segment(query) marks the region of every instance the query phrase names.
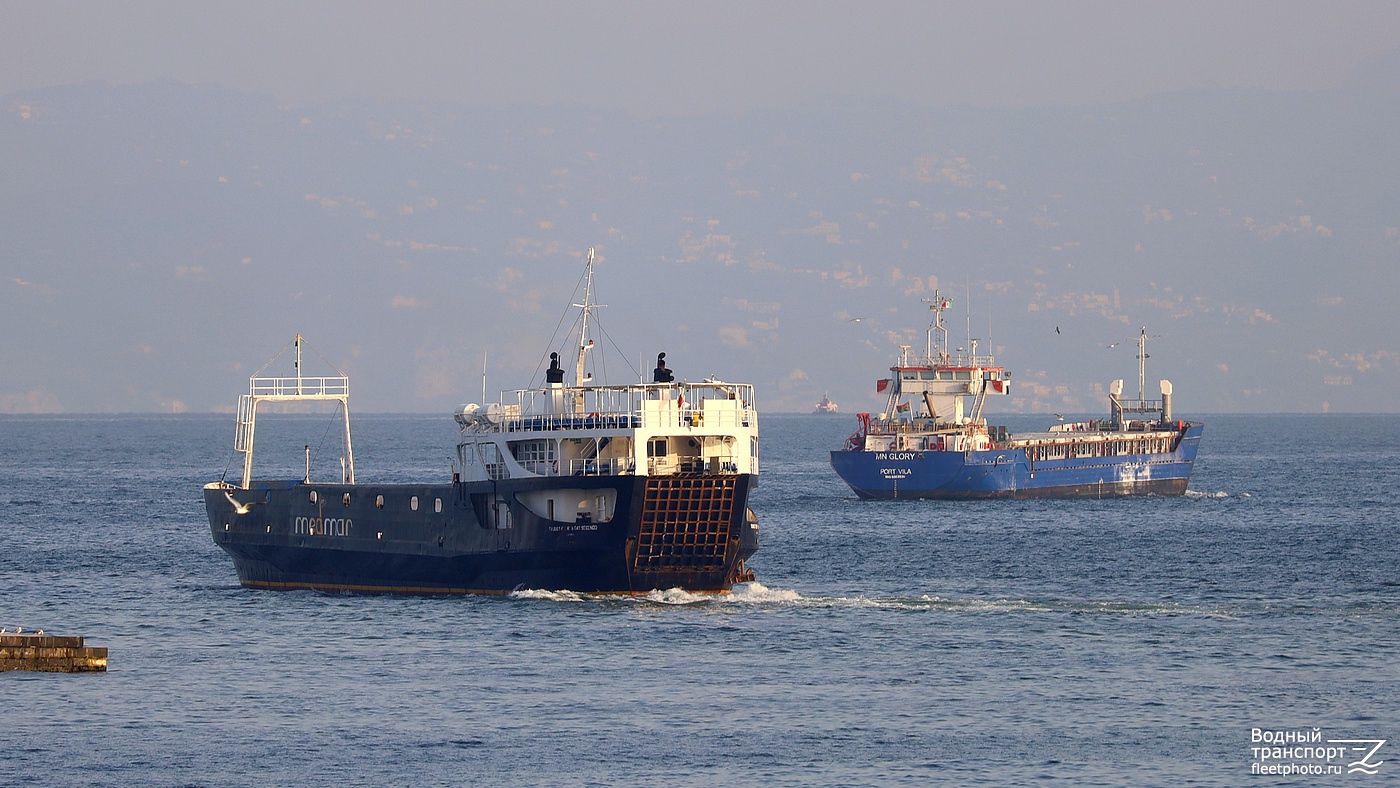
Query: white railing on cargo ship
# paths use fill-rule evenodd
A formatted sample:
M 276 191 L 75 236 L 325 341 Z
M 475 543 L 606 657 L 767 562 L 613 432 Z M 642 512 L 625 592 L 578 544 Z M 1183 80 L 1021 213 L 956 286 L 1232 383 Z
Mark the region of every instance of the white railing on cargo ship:
M 1163 409 L 1163 400 L 1159 399 L 1154 400 L 1146 399 L 1120 399 L 1118 402 L 1123 412 L 1144 413 L 1160 413 Z
M 912 363 L 902 365 L 912 367 L 922 366 L 935 367 L 972 368 L 984 369 L 996 367 L 994 355 L 974 354 L 963 352 L 954 352 L 939 355 L 918 357 L 911 359 Z

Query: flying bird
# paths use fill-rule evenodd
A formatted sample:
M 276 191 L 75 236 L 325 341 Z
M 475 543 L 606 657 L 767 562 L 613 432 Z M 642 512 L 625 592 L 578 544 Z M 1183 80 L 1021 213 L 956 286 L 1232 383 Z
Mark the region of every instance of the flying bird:
M 862 317 L 856 317 L 852 318 L 848 318 L 847 322 L 861 322 L 865 319 Z
M 1055 416 L 1055 418 L 1059 421 L 1063 421 L 1064 419 L 1063 415 L 1057 413 L 1053 415 Z
M 1108 345 L 1106 347 L 1110 349 L 1115 347 L 1120 343 L 1116 342 Z
M 252 501 L 247 504 L 242 504 L 232 497 L 231 493 L 226 491 L 225 495 L 227 499 L 234 507 L 235 513 L 239 515 L 245 515 L 249 513 L 251 506 L 263 502 L 259 501 Z
M 1057 335 L 1062 333 L 1059 327 L 1057 326 L 1056 325 L 1055 331 Z

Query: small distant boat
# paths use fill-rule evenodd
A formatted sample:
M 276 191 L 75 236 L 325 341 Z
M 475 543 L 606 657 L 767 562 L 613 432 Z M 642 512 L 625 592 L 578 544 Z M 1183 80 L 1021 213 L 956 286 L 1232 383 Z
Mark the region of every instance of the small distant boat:
M 824 393 L 822 399 L 817 403 L 813 412 L 816 414 L 838 414 L 838 405 L 833 401 Z
M 503 593 L 523 589 L 636 594 L 678 588 L 693 592 L 723 592 L 754 577 L 744 564 L 758 547 L 758 522 L 746 504 L 758 471 L 758 419 L 752 386 L 710 378 L 700 382 L 675 381 L 661 353 L 650 383 L 595 384 L 589 366 L 593 265 L 593 250 L 589 249 L 572 381 L 566 384 L 558 353 L 552 353 L 543 386 L 504 392 L 499 403 L 463 405 L 454 415 L 460 431 L 455 472 L 448 478 L 413 484 L 357 484 L 350 438 L 347 377 L 303 377 L 301 336 L 296 337 L 295 377 L 253 376 L 239 403 L 235 450 L 244 454 L 241 481 L 214 481 L 203 488 L 213 541 L 232 557 L 241 585 L 252 588 L 405 593 Z M 259 403 L 320 400 L 338 403 L 344 419 L 341 478 L 331 481 L 312 481 L 309 454 L 305 478 L 258 480 L 252 476 L 254 427 Z
M 1051 425 L 1046 432 L 1013 435 L 1003 426 L 988 426 L 981 413 L 987 397 L 1009 395 L 1012 376 L 989 355 L 978 355 L 976 341 L 970 339 L 968 351 L 949 352 L 942 314 L 952 303 L 936 293 L 930 303 L 934 316 L 928 332 L 925 356 L 912 356 L 905 345 L 890 377 L 877 382 L 877 391 L 889 393 L 885 411 L 873 418 L 869 413 L 856 414 L 860 426 L 841 449 L 830 453 L 831 466 L 859 497 L 868 499 L 1093 498 L 1152 494 L 1179 495 L 1186 491 L 1204 424 L 1173 418 L 1171 381 L 1160 380 L 1161 399 L 1144 399 L 1147 329 L 1138 336 L 1139 398 L 1123 399 L 1123 380 L 1114 380 L 1110 388 L 1110 413 L 1107 419 Z

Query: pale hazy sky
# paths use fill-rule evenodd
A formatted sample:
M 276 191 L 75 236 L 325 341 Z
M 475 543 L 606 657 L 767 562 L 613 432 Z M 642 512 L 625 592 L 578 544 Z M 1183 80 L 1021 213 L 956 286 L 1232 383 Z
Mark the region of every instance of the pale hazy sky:
M 286 102 L 364 96 L 503 104 L 564 102 L 652 115 L 784 107 L 822 95 L 894 96 L 923 105 L 1011 106 L 1100 103 L 1214 83 L 1230 87 L 1321 89 L 1334 86 L 1362 59 L 1400 46 L 1400 2 L 1173 0 L 1148 3 L 1018 0 L 979 2 L 709 2 L 410 2 L 276 0 L 270 2 L 0 0 L 0 94 L 93 79 L 125 84 L 163 77 L 275 95 Z

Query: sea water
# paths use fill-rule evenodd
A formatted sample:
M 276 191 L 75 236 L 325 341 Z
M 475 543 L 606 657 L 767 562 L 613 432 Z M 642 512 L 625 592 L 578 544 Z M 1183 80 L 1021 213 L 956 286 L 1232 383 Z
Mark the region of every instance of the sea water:
M 1049 777 L 1079 784 L 1173 785 L 1392 780 L 1400 773 L 1400 503 L 1400 415 L 1210 416 L 1187 496 L 1096 501 L 870 502 L 857 500 L 830 469 L 827 456 L 856 425 L 850 417 L 764 415 L 761 482 L 750 503 L 761 521 L 758 581 L 716 598 L 662 589 L 642 598 L 600 598 L 560 591 L 523 591 L 508 597 L 423 598 L 245 590 L 209 534 L 199 488 L 222 475 L 237 479 L 232 416 L 0 416 L 0 626 L 41 628 L 111 649 L 107 674 L 0 673 L 0 783 L 29 785 L 750 784 L 1016 784 Z M 454 424 L 440 416 L 361 416 L 353 423 L 360 481 L 446 480 L 451 472 Z M 285 418 L 286 436 L 260 421 L 259 452 L 297 478 L 311 456 L 314 477 L 333 479 L 339 425 Z M 1381 741 L 1375 777 L 1347 771 L 1362 754 L 1309 750 L 1336 740 Z M 1045 426 L 1043 417 L 992 418 L 1021 430 Z M 1288 764 L 1310 777 L 1261 776 Z M 310 424 L 313 439 L 291 436 Z

